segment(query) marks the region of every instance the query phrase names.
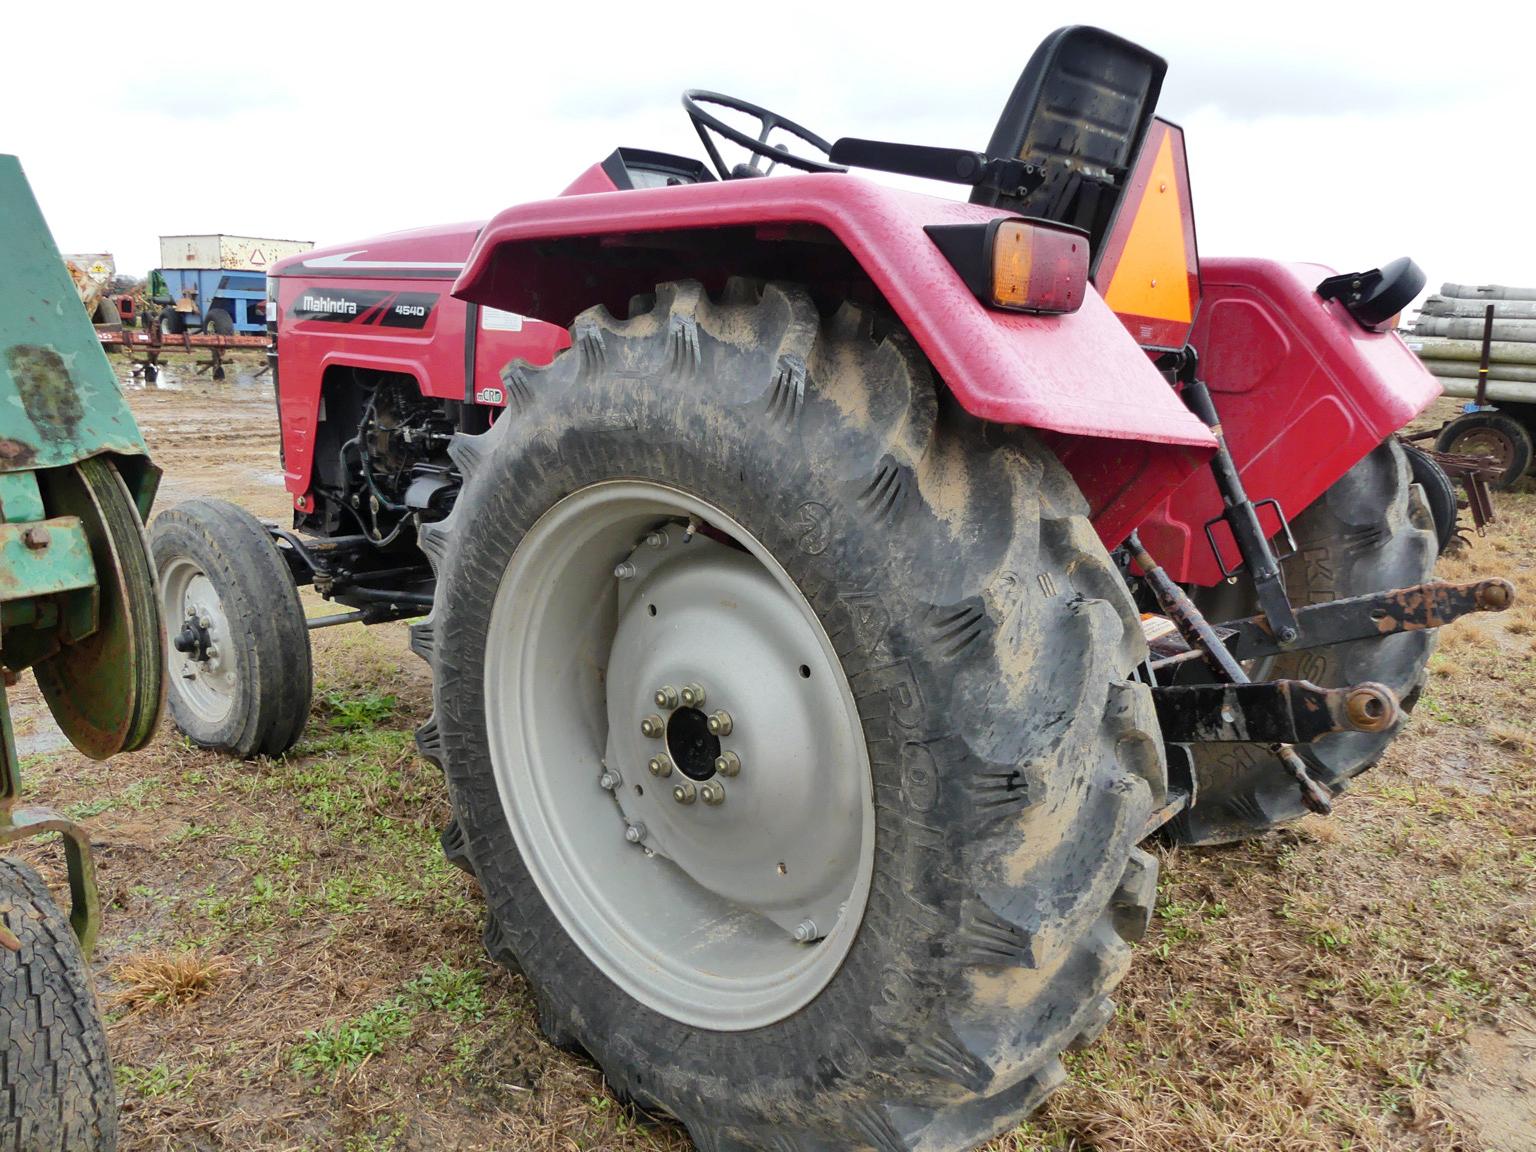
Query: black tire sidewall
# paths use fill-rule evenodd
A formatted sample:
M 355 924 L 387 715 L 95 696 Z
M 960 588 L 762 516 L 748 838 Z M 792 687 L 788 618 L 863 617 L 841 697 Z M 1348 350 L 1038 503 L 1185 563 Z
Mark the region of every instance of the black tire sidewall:
M 810 600 L 853 683 L 868 744 L 881 838 L 871 901 L 861 930 L 840 970 L 809 1009 L 750 1033 L 717 1033 L 680 1024 L 631 999 L 584 955 L 537 892 L 501 810 L 484 723 L 484 654 L 496 581 L 473 586 L 459 580 L 442 589 L 444 616 L 464 623 L 434 642 L 440 698 L 460 701 L 456 730 L 466 742 L 450 760 L 449 782 L 492 917 L 514 940 L 518 961 L 536 988 L 578 988 L 588 1037 L 644 1037 L 658 1054 L 686 1053 L 696 1081 L 720 1067 L 767 1080 L 861 1074 L 876 1057 L 861 1023 L 885 1008 L 880 992 L 889 974 L 913 970 L 945 940 L 923 908 L 951 907 L 962 897 L 930 834 L 909 835 L 915 821 L 927 828 L 944 826 L 943 795 L 933 781 L 904 779 L 899 760 L 875 754 L 895 731 L 928 743 L 939 777 L 964 771 L 962 763 L 944 764 L 944 732 L 911 732 L 906 726 L 925 710 L 915 703 L 905 713 L 894 705 L 900 694 L 876 689 L 878 672 L 860 694 L 857 670 L 899 663 L 913 694 L 927 700 L 949 695 L 893 624 L 918 608 L 862 537 L 862 523 L 835 496 L 812 485 L 803 464 L 772 456 L 723 426 L 706 453 L 692 436 L 670 439 L 664 426 L 621 434 L 602 428 L 573 426 L 532 437 L 527 452 L 506 454 L 512 467 L 494 472 L 494 496 L 476 519 L 484 530 L 466 534 L 456 572 L 503 573 L 526 526 L 566 494 L 593 483 L 619 478 L 647 479 L 701 493 L 747 529 L 771 552 L 801 589 L 824 589 Z M 858 625 L 833 590 L 851 583 L 869 590 L 871 602 L 883 605 L 888 627 Z M 622 1065 L 640 1070 L 665 1063 L 647 1052 L 616 1053 Z M 628 1091 L 642 1100 L 652 1092 L 639 1073 Z
M 228 713 L 216 724 L 203 719 L 181 699 L 173 682 L 167 696 L 174 724 L 196 744 L 246 757 L 258 754 L 277 755 L 290 747 L 302 731 L 312 695 L 312 670 L 307 628 L 295 585 L 264 528 L 247 511 L 222 501 L 190 500 L 158 515 L 150 531 L 150 546 L 157 568 L 163 575 L 175 559 L 186 558 L 198 567 L 215 587 L 231 636 L 238 688 Z M 171 649 L 169 676 L 174 676 L 182 655 Z M 180 620 L 165 620 L 167 635 L 173 638 L 180 628 Z
M 0 858 L 0 899 L 13 906 L 9 927 L 23 941 L 20 955 L 0 947 L 0 1038 L 19 1047 L 0 1057 L 0 1152 L 111 1152 L 117 1140 L 117 1107 L 110 1056 L 87 965 L 68 921 L 35 871 L 18 861 Z M 20 988 L 37 1003 L 31 1011 L 10 994 Z M 29 1138 L 24 1145 L 12 1144 L 12 1138 L 24 1132 Z M 39 1145 L 39 1133 L 50 1138 Z

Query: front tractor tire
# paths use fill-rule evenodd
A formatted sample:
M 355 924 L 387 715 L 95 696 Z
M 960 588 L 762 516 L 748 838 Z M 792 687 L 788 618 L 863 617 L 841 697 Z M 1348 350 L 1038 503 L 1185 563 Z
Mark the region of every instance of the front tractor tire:
M 244 758 L 280 755 L 296 743 L 308 719 L 312 694 L 311 653 L 305 616 L 290 572 L 263 524 L 243 508 L 222 500 L 192 499 L 157 515 L 148 538 L 159 575 L 162 613 L 168 642 L 167 699 L 175 726 L 195 744 Z
M 1291 523 L 1298 550 L 1281 564 L 1288 596 L 1297 607 L 1410 586 L 1430 580 L 1439 551 L 1438 528 L 1402 445 L 1390 439 L 1373 450 Z M 1171 838 L 1189 844 L 1223 844 L 1262 835 L 1306 814 L 1296 785 L 1264 745 L 1238 743 L 1192 744 L 1197 802 L 1168 825 Z M 1372 681 L 1392 687 L 1407 713 L 1413 709 L 1423 688 L 1437 633 L 1429 629 L 1378 638 L 1343 642 L 1274 657 L 1249 670 L 1253 679 L 1298 678 L 1331 688 Z M 1340 732 L 1296 747 L 1318 781 L 1338 796 L 1351 779 L 1376 764 L 1401 726 L 1380 733 Z M 1194 590 L 1196 602 L 1212 621 L 1239 618 L 1259 611 L 1246 584 Z
M 599 307 L 577 318 L 572 348 L 545 369 L 507 368 L 508 410 L 484 436 L 458 436 L 450 450 L 466 479 L 452 517 L 421 535 L 438 575 L 436 606 L 412 642 L 433 667 L 435 712 L 417 742 L 445 770 L 463 849 L 488 899 L 487 948 L 527 977 L 547 1036 L 591 1054 L 621 1097 L 682 1119 L 701 1149 L 966 1149 L 1013 1125 L 1064 1079 L 1059 1053 L 1096 1037 L 1155 898 L 1157 862 L 1136 847 L 1167 783 L 1148 689 L 1130 677 L 1146 653 L 1136 613 L 1068 473 L 1028 432 L 983 425 L 957 409 L 909 338 L 848 305 L 823 318 L 802 288 L 734 282 L 715 300 L 694 283 L 664 284 L 620 321 Z

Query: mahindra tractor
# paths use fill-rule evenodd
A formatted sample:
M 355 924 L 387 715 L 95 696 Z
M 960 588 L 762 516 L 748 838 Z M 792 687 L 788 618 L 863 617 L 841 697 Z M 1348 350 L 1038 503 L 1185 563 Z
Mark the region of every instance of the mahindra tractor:
M 1395 433 L 1436 397 L 1438 386 L 1390 327 L 1424 282 L 1409 259 L 1354 274 L 1251 258 L 1198 260 L 1182 131 L 1154 114 L 1165 61 L 1110 33 L 1079 26 L 1050 35 L 1024 69 L 985 151 L 823 137 L 765 108 L 711 92 L 683 96 L 709 162 L 621 147 L 560 194 L 477 223 L 400 233 L 295 255 L 273 267 L 269 315 L 291 526 L 266 525 L 227 503 L 191 500 L 158 517 L 152 535 L 171 647 L 171 710 L 191 740 L 245 756 L 282 754 L 304 728 L 311 693 L 307 628 L 413 618 L 410 644 L 431 665 L 435 710 L 416 741 L 445 774 L 454 814 L 443 847 L 484 890 L 489 953 L 526 977 L 548 1038 L 591 1055 L 621 1099 L 680 1119 L 702 1149 L 964 1149 L 1012 1126 L 1065 1078 L 1060 1054 L 1094 1040 L 1155 902 L 1158 866 L 1146 838 L 1207 845 L 1257 836 L 1335 801 L 1383 753 L 1421 692 L 1437 626 L 1512 601 L 1508 582 L 1432 583 L 1438 529 Z M 949 181 L 966 199 L 904 191 L 854 171 Z M 305 620 L 300 584 L 342 608 Z

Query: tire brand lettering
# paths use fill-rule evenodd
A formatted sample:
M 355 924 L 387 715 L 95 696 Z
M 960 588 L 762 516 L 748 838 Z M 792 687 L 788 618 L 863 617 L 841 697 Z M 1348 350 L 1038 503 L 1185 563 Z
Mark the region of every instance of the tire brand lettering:
M 870 1067 L 869 1058 L 862 1045 L 854 1035 L 845 1028 L 838 1028 L 832 1034 L 828 1047 L 828 1053 L 835 1068 L 849 1079 L 861 1079 L 868 1071 Z
M 895 721 L 901 726 L 910 729 L 917 727 L 921 719 L 923 708 L 920 692 L 907 660 L 875 669 L 871 673 L 872 683 L 885 689 Z
M 902 765 L 903 793 L 910 808 L 920 812 L 931 812 L 936 805 L 938 792 L 938 769 L 931 751 L 921 743 L 909 742 L 902 747 Z
M 845 594 L 841 597 L 849 611 L 854 634 L 859 644 L 868 649 L 883 649 L 883 643 L 890 624 L 890 615 L 872 593 Z
M 799 532 L 797 544 L 802 551 L 810 555 L 821 555 L 830 544 L 831 526 L 831 513 L 825 506 L 817 502 L 809 501 L 799 505 L 795 515 L 795 526 Z
M 1307 586 L 1310 592 L 1318 594 L 1331 594 L 1334 583 L 1334 564 L 1328 549 L 1325 546 L 1306 550 L 1303 554 L 1303 560 Z

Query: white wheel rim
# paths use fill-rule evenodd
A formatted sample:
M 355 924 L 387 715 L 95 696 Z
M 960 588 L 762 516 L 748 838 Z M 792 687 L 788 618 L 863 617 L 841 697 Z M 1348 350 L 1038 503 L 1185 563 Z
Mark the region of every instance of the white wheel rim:
M 503 808 L 524 862 L 547 903 L 585 955 L 630 996 L 676 1021 L 721 1031 L 756 1028 L 781 1020 L 812 1001 L 833 978 L 852 946 L 868 897 L 874 857 L 874 804 L 869 758 L 851 689 L 822 624 L 783 568 L 736 520 L 682 491 L 639 480 L 591 485 L 557 503 L 529 530 L 498 584 L 486 645 L 485 702 L 491 760 Z M 699 714 L 725 710 L 733 720 L 720 749 L 740 755 L 739 775 L 716 775 Z M 704 686 L 703 708 L 657 705 L 657 689 Z M 647 762 L 666 749 L 672 774 L 658 778 Z M 665 736 L 642 733 L 646 716 L 663 719 Z M 692 784 L 697 800 L 678 803 L 671 790 Z M 724 789 L 724 802 L 708 805 L 706 785 Z M 662 548 L 644 544 L 648 534 L 666 537 Z M 688 520 L 708 528 L 688 534 Z
M 239 688 L 238 663 L 224 606 L 207 574 L 189 558 L 175 558 L 162 568 L 160 575 L 162 612 L 168 643 L 169 682 L 171 690 L 198 719 L 211 727 L 220 724 L 230 715 Z M 209 658 L 197 659 L 198 654 L 178 651 L 174 645 L 179 632 L 191 621 L 196 621 L 208 635 Z

